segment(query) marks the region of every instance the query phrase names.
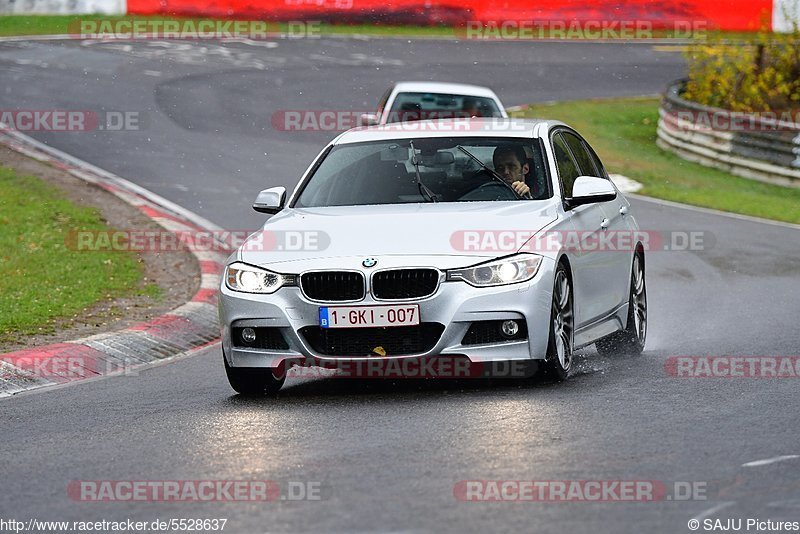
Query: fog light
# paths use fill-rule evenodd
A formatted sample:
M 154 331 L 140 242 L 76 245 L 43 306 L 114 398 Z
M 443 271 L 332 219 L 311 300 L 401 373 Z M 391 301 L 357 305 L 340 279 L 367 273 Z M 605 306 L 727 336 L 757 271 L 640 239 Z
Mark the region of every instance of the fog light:
M 516 336 L 519 331 L 519 326 L 516 320 L 507 320 L 502 323 L 501 328 L 503 335 L 509 338 Z
M 241 337 L 244 342 L 250 344 L 256 341 L 256 331 L 252 328 L 243 328 L 241 333 Z

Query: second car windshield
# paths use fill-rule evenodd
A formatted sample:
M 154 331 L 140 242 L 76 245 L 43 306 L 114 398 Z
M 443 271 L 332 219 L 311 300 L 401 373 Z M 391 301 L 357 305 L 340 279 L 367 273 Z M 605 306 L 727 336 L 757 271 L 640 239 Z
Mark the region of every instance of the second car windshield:
M 339 145 L 331 149 L 309 179 L 293 207 L 310 207 L 434 202 L 499 201 L 520 199 L 509 185 L 520 179 L 532 189 L 534 199 L 548 198 L 550 194 L 541 152 L 538 144 L 528 140 L 501 138 L 423 138 L 370 142 Z M 483 166 L 469 154 L 482 162 Z
M 434 93 L 399 93 L 393 103 L 386 120 L 387 123 L 446 118 L 495 117 L 502 117 L 501 113 L 493 99 L 485 97 L 477 97 L 461 95 Z

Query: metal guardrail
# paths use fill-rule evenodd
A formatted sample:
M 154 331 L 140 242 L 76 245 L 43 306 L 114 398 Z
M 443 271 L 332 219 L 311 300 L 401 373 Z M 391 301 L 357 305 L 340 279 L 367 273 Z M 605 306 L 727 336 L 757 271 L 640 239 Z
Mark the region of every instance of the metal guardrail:
M 687 80 L 677 80 L 668 87 L 659 109 L 660 115 L 657 132 L 657 143 L 661 148 L 672 151 L 681 157 L 707 166 L 719 168 L 743 177 L 785 186 L 800 187 L 800 124 L 769 118 L 704 106 L 679 97 Z

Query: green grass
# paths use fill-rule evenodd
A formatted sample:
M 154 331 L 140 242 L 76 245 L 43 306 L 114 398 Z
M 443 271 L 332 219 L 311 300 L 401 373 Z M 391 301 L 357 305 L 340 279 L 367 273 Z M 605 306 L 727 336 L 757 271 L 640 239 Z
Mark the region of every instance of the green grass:
M 186 21 L 221 20 L 210 18 L 190 18 L 163 16 L 142 16 L 136 15 L 114 16 L 92 15 L 0 15 L 0 36 L 48 35 L 76 33 L 81 21 L 115 21 L 126 20 L 149 21 L 180 20 Z M 308 26 L 308 31 L 312 36 L 318 33 L 322 35 L 355 34 L 363 34 L 379 36 L 440 37 L 453 37 L 457 34 L 452 27 L 438 26 L 407 26 L 356 24 L 331 24 L 325 23 Z M 267 31 L 272 32 L 286 32 L 291 28 L 285 23 L 271 23 L 267 20 Z M 293 31 L 300 32 L 295 25 Z
M 138 294 L 158 296 L 160 289 L 152 284 L 139 287 L 143 276 L 142 264 L 136 254 L 127 252 L 92 252 L 71 250 L 67 245 L 70 230 L 109 230 L 96 209 L 78 206 L 65 199 L 60 191 L 33 176 L 21 176 L 11 169 L 0 166 L 0 342 L 13 342 L 28 334 L 53 332 L 56 325 L 80 313 L 97 302 L 125 295 Z
M 653 197 L 732 212 L 800 224 L 800 189 L 777 186 L 734 176 L 726 172 L 686 161 L 671 153 L 660 149 L 655 145 L 659 100 L 654 98 L 625 98 L 620 99 L 577 101 L 534 106 L 513 115 L 556 119 L 565 122 L 583 134 L 600 156 L 609 172 L 622 174 L 642 183 L 645 187 L 638 193 Z
M 85 16 L 75 15 L 6 15 L 0 17 L 0 36 L 35 35 L 66 34 L 72 30 L 70 23 L 74 24 L 82 20 L 120 20 L 129 18 L 122 16 L 99 16 L 89 15 Z

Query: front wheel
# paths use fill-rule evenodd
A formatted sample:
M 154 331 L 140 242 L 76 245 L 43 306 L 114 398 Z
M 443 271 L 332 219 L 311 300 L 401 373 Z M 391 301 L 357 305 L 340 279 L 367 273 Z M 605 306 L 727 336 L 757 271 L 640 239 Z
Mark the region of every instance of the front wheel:
M 549 337 L 547 352 L 543 368 L 544 375 L 559 381 L 566 379 L 570 372 L 573 362 L 573 342 L 574 324 L 573 301 L 570 281 L 566 269 L 563 264 L 559 264 L 555 272 Z
M 625 330 L 618 332 L 598 341 L 595 345 L 598 353 L 604 356 L 611 356 L 621 354 L 637 355 L 642 353 L 645 345 L 647 329 L 647 302 L 645 276 L 643 260 L 641 252 L 637 252 L 634 256 L 632 270 L 627 322 Z
M 285 380 L 285 375 L 277 369 L 269 368 L 240 368 L 230 367 L 223 353 L 223 358 L 226 374 L 231 387 L 237 392 L 246 396 L 261 396 L 274 395 L 282 386 Z

